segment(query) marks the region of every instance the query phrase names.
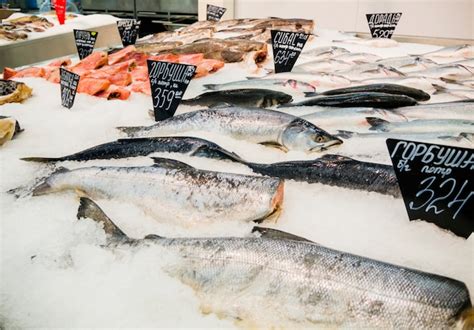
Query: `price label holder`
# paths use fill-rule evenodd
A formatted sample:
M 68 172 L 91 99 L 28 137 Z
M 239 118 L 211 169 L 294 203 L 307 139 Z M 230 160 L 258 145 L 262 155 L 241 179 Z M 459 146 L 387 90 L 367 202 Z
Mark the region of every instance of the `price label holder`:
M 275 73 L 286 72 L 291 72 L 291 71 L 299 56 L 310 35 L 305 33 L 283 31 L 271 30 L 271 36 L 273 51 Z
M 69 109 L 73 106 L 80 78 L 79 75 L 65 69 L 61 67 L 60 70 L 60 83 L 61 101 L 61 105 Z
M 461 237 L 468 238 L 474 230 L 474 187 L 473 183 L 474 165 L 474 154 L 472 149 L 394 139 L 387 139 L 387 145 L 406 208 L 410 220 L 422 220 L 433 223 L 441 228 L 446 229 Z
M 95 31 L 79 30 L 74 29 L 73 31 L 77 50 L 80 60 L 90 55 L 93 51 L 96 41 L 98 34 L 99 33 Z
M 206 19 L 209 21 L 219 21 L 227 10 L 226 8 L 208 4 L 207 5 Z
M 386 38 L 390 39 L 391 38 L 402 15 L 400 11 L 399 13 L 380 13 L 366 14 L 367 19 L 369 28 L 372 36 L 372 38 Z
M 147 63 L 153 103 L 153 108 L 155 117 L 155 121 L 161 121 L 169 118 L 173 116 L 196 70 L 196 66 L 184 64 L 159 61 L 147 60 Z
M 139 34 L 140 27 L 141 21 L 138 21 L 134 19 L 125 19 L 117 21 L 117 27 L 124 47 L 135 44 Z

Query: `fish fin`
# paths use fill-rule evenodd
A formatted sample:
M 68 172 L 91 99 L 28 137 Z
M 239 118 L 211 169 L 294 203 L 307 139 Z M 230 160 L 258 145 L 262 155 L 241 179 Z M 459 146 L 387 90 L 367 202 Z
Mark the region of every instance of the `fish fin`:
M 361 60 L 360 60 L 356 60 L 352 62 L 356 65 L 368 64 L 366 63 L 369 63 Z
M 447 88 L 444 87 L 440 85 L 436 84 L 432 84 L 432 86 L 435 88 L 435 92 L 432 94 L 436 95 L 442 93 L 447 92 Z
M 225 108 L 232 107 L 232 104 L 225 102 L 218 102 L 216 103 L 211 104 L 207 107 L 211 109 L 214 109 Z
M 128 136 L 134 136 L 139 132 L 145 128 L 147 127 L 145 126 L 136 126 L 134 127 L 116 127 L 117 129 L 123 133 L 124 133 Z
M 304 96 L 306 97 L 310 97 L 317 96 L 320 94 L 316 92 L 304 92 Z
M 204 84 L 203 87 L 209 90 L 217 90 L 218 88 L 218 86 L 217 88 L 218 84 Z
M 306 242 L 310 243 L 317 244 L 317 243 L 296 235 L 275 229 L 256 226 L 254 226 L 251 232 L 254 233 L 259 233 L 260 237 L 276 239 L 280 239 L 297 241 Z
M 163 239 L 165 237 L 154 234 L 148 234 L 150 235 L 146 235 L 144 238 L 144 239 L 149 240 Z
M 472 329 L 474 329 L 474 308 L 469 306 L 470 307 L 465 308 L 459 316 L 457 329 L 467 330 Z
M 20 158 L 20 160 L 30 162 L 34 162 L 47 163 L 59 161 L 62 159 L 60 158 L 56 158 L 38 157 L 23 157 L 25 158 Z
M 341 161 L 353 161 L 353 159 L 352 158 L 340 155 L 332 154 L 326 154 L 319 158 L 320 159 L 324 160 Z
M 345 139 L 349 139 L 354 137 L 357 133 L 355 132 L 343 130 L 337 130 L 337 134 L 334 136 L 339 137 Z
M 171 169 L 194 169 L 194 167 L 183 162 L 176 160 L 167 158 L 157 157 L 151 157 L 153 160 L 155 164 L 153 166 L 161 167 L 165 167 Z
M 77 219 L 88 218 L 102 224 L 104 229 L 105 233 L 110 235 L 115 238 L 127 239 L 128 237 L 104 212 L 95 202 L 90 199 L 86 197 L 80 197 L 80 204 L 77 213 Z
M 215 148 L 203 145 L 204 146 L 201 146 L 191 153 L 191 156 L 197 157 L 201 157 L 215 159 L 224 160 L 230 160 L 246 164 L 247 162 L 243 160 L 240 156 L 234 153 L 221 148 Z
M 440 80 L 445 81 L 443 82 L 454 84 L 458 84 L 459 86 L 459 82 L 455 80 L 443 77 L 440 77 Z
M 285 152 L 286 152 L 290 151 L 284 146 L 276 142 L 272 141 L 266 141 L 268 142 L 264 142 L 258 143 L 264 146 L 275 148 L 279 149 Z
M 389 131 L 387 125 L 391 124 L 390 123 L 389 121 L 375 117 L 366 117 L 365 119 L 370 126 L 372 126 L 368 129 L 374 131 L 380 131 L 385 132 Z
M 52 190 L 51 186 L 46 182 L 48 178 L 55 174 L 64 173 L 68 172 L 69 170 L 63 167 L 59 167 L 52 170 L 46 175 L 39 178 L 35 179 L 33 183 L 23 186 L 18 187 L 7 191 L 8 194 L 13 194 L 16 198 L 20 198 L 30 196 L 37 196 L 45 194 L 51 192 Z
M 246 79 L 249 80 L 253 80 L 261 78 L 259 77 L 255 77 L 247 76 Z

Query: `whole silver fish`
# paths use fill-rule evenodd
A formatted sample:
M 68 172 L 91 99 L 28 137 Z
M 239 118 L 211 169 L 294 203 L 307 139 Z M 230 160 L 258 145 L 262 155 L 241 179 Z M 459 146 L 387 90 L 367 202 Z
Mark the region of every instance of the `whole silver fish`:
M 372 78 L 400 77 L 406 76 L 403 73 L 392 67 L 376 63 L 369 63 L 367 64 L 357 65 L 351 69 L 343 71 L 336 71 L 335 74 L 342 76 L 353 81 L 357 81 L 364 80 Z
M 469 68 L 470 70 L 474 69 L 474 57 L 470 59 L 466 59 L 458 61 L 451 63 L 452 64 L 459 64 Z
M 278 147 L 287 150 L 298 150 L 307 152 L 318 151 L 343 143 L 342 141 L 307 121 L 292 115 L 272 110 L 232 107 L 190 112 L 176 116 L 147 127 L 119 127 L 118 129 L 133 137 L 148 137 L 187 132 L 194 130 L 200 130 L 209 131 L 256 143 Z
M 420 77 L 399 77 L 377 78 L 371 78 L 357 82 L 357 84 L 385 83 L 397 84 L 409 87 L 420 89 L 428 93 L 434 93 L 436 90 L 434 84 L 441 86 L 445 86 L 446 82 L 438 78 L 424 77 L 418 76 Z
M 222 84 L 206 84 L 202 86 L 206 88 L 212 90 L 222 90 L 241 89 L 260 88 L 276 90 L 281 91 L 288 93 L 293 93 L 295 92 L 300 93 L 315 92 L 316 88 L 312 85 L 303 81 L 299 81 L 294 79 L 249 79 L 245 80 L 236 81 Z
M 352 64 L 359 64 L 372 63 L 377 61 L 381 59 L 381 57 L 377 55 L 368 53 L 347 53 L 334 57 L 335 60 L 337 60 Z
M 449 80 L 453 80 L 455 81 L 470 78 L 474 75 L 474 71 L 470 70 L 469 68 L 459 64 L 447 64 L 449 65 L 444 65 L 424 70 L 416 71 L 410 73 L 410 76 L 417 76 L 433 78 L 441 78 Z
M 333 59 L 328 59 L 324 61 L 319 60 L 307 62 L 303 64 L 299 64 L 292 69 L 292 72 L 311 73 L 328 73 L 336 71 L 347 70 L 351 68 L 354 64 L 347 63 L 339 60 Z
M 282 72 L 284 73 L 270 74 L 265 76 L 260 79 L 271 79 L 269 80 L 278 79 L 291 79 L 305 82 L 317 88 L 335 88 L 349 86 L 351 85 L 351 80 L 348 79 L 339 75 L 330 74 L 322 73 L 316 74 L 293 72 Z
M 139 240 L 131 240 L 92 201 L 82 198 L 77 218 L 90 218 L 102 224 L 109 235 L 109 247 L 125 244 L 135 246 L 162 247 L 158 253 L 169 252 L 173 257 L 162 266 L 166 272 L 194 289 L 200 300 L 202 309 L 208 313 L 213 312 L 220 316 L 238 319 L 243 325 L 259 328 L 381 328 L 419 329 L 452 328 L 458 319 L 463 325 L 470 322 L 471 303 L 468 290 L 465 284 L 454 279 L 394 265 L 324 247 L 290 234 L 261 231 L 262 237 L 168 238 L 152 235 Z
M 429 59 L 418 56 L 404 56 L 402 57 L 398 57 L 382 59 L 377 61 L 376 63 L 382 64 L 386 66 L 391 66 L 404 73 L 422 70 L 434 67 L 439 65 L 437 63 Z
M 403 107 L 391 110 L 395 115 L 399 115 L 409 119 L 447 119 L 445 120 L 454 119 L 472 121 L 474 121 L 474 101 L 463 101 L 447 102 L 427 104 L 419 104 L 421 105 Z
M 396 47 L 398 46 L 398 42 L 392 39 L 384 38 L 374 38 L 370 39 L 356 38 L 350 38 L 352 39 L 334 40 L 332 41 L 335 42 L 340 43 L 353 44 L 367 47 L 382 48 L 387 48 Z
M 440 94 L 447 94 L 458 97 L 458 98 L 463 99 L 474 99 L 474 89 L 466 87 L 454 88 L 447 88 L 442 86 L 434 85 L 434 86 L 436 90 L 435 95 Z
M 309 58 L 313 60 L 319 60 L 319 61 L 328 59 L 333 58 L 342 54 L 346 54 L 350 52 L 349 51 L 341 47 L 329 46 L 327 47 L 321 47 L 306 51 L 303 51 L 300 55 L 301 58 Z
M 397 132 L 372 132 L 366 133 L 349 131 L 345 130 L 338 130 L 336 136 L 337 136 L 343 139 L 359 138 L 366 139 L 386 139 L 390 138 L 420 141 L 435 140 L 448 141 L 451 143 L 463 142 L 470 146 L 474 141 L 474 134 L 466 133 L 450 133 L 430 132 L 426 132 L 422 133 L 418 132 L 403 133 Z
M 434 132 L 452 134 L 458 134 L 463 133 L 474 134 L 474 121 L 450 119 L 419 119 L 407 122 L 391 122 L 378 118 L 368 117 L 367 120 L 371 126 L 370 130 L 385 132 L 402 133 L 430 133 Z
M 464 58 L 468 59 L 470 58 L 474 58 L 474 45 L 464 44 L 460 45 L 445 47 L 435 51 L 423 54 L 422 55 L 423 57 L 430 58 Z
M 79 191 L 95 200 L 111 200 L 123 203 L 131 203 L 142 209 L 156 220 L 175 224 L 186 225 L 200 223 L 207 221 L 256 221 L 264 219 L 280 209 L 283 199 L 283 181 L 277 178 L 261 177 L 199 170 L 178 161 L 160 159 L 158 165 L 147 167 L 88 167 L 71 170 L 60 169 L 48 177 L 40 184 L 34 188 L 32 195 L 36 196 L 63 191 Z

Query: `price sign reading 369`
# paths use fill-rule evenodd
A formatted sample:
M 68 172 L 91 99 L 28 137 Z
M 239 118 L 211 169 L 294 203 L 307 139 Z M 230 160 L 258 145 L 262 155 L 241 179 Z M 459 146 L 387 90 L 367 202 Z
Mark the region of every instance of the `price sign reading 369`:
M 474 165 L 474 153 L 472 149 L 392 139 L 388 139 L 387 144 L 405 204 L 410 220 L 415 220 L 419 219 L 434 223 L 441 228 L 447 229 L 459 236 L 468 238 L 474 230 L 474 187 L 473 183 Z
M 167 119 L 173 116 L 184 94 L 187 87 L 195 73 L 196 67 L 192 65 L 148 60 L 147 62 L 152 95 L 155 120 L 159 121 Z

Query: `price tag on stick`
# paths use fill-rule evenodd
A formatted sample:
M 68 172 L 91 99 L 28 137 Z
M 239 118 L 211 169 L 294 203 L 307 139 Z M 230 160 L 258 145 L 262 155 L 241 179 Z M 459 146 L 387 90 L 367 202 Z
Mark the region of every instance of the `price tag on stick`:
M 373 14 L 366 14 L 366 16 L 371 34 L 373 38 L 386 38 L 390 39 L 391 38 L 398 23 L 403 13 L 375 13 Z
M 422 220 L 433 223 L 440 227 L 451 231 L 457 235 L 468 238 L 474 230 L 474 153 L 472 149 L 393 139 L 388 139 L 386 142 L 404 201 L 410 220 Z
M 302 33 L 296 32 L 292 32 L 271 30 L 271 34 L 275 71 L 275 73 L 286 72 L 291 72 L 291 71 L 299 56 L 310 35 Z
M 122 43 L 124 47 L 135 44 L 139 34 L 140 26 L 141 22 L 134 19 L 125 19 L 117 21 L 117 26 L 119 33 L 121 37 Z
M 159 121 L 167 119 L 173 116 L 195 72 L 196 66 L 184 64 L 147 60 L 148 69 L 152 95 L 155 120 Z
M 95 31 L 79 30 L 73 29 L 74 34 L 76 46 L 79 57 L 81 60 L 86 57 L 90 55 L 93 51 L 96 41 L 98 34 L 99 33 Z
M 209 21 L 219 21 L 227 10 L 226 8 L 213 5 L 207 4 L 207 12 L 206 19 Z
M 67 107 L 69 110 L 73 106 L 80 78 L 80 76 L 61 67 L 59 68 L 60 72 L 60 82 L 61 100 L 62 106 Z

